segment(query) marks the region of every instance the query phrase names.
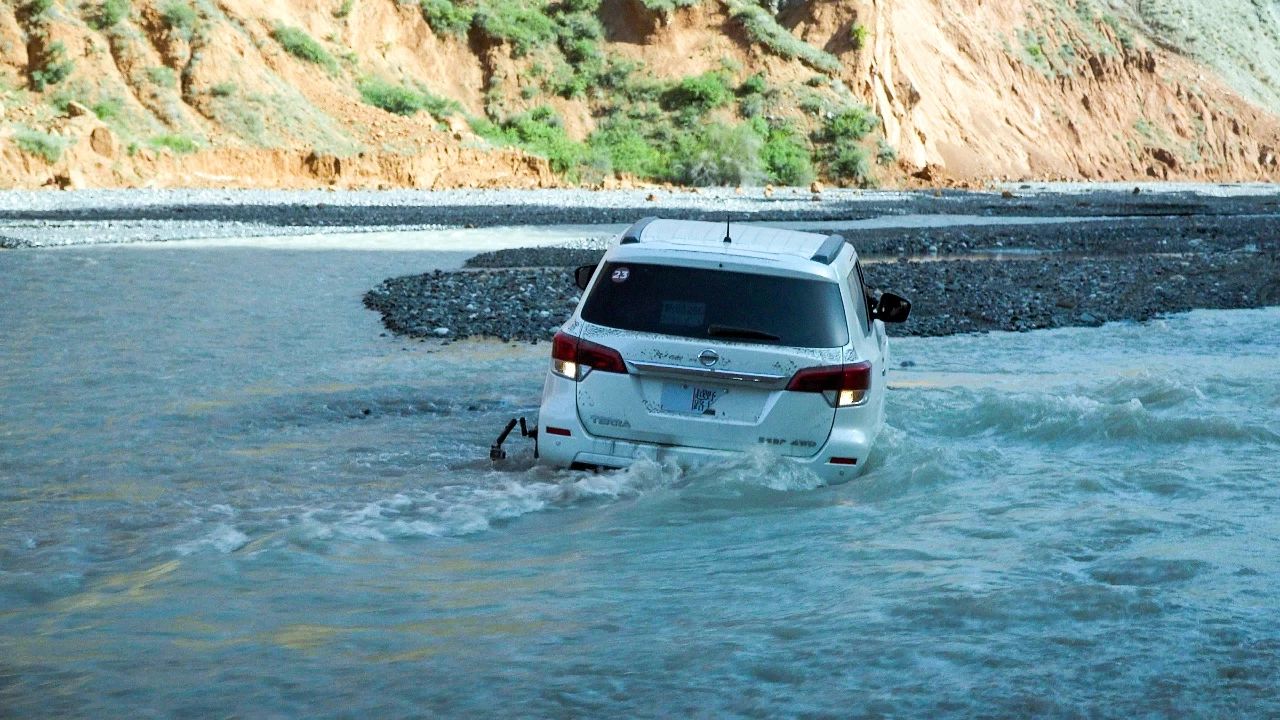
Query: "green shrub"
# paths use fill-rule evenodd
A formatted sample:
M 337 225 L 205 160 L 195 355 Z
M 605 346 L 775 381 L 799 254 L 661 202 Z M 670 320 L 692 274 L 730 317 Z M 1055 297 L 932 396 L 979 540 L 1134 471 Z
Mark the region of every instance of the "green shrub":
M 547 158 L 553 171 L 564 174 L 573 170 L 586 159 L 587 155 L 585 146 L 572 140 L 565 131 L 561 121 L 551 108 L 543 106 L 509 119 L 503 123 L 503 132 L 510 140 L 524 149 Z
M 177 85 L 177 75 L 173 69 L 164 66 L 148 67 L 146 73 L 149 80 L 154 84 L 160 87 L 167 88 L 175 88 Z
M 557 38 L 556 26 L 545 12 L 545 6 L 542 2 L 528 3 L 517 0 L 484 0 L 475 11 L 474 25 L 490 38 L 511 42 L 514 56 L 522 57 L 534 49 L 548 44 Z
M 100 100 L 92 105 L 91 110 L 101 121 L 108 122 L 118 119 L 123 115 L 124 109 L 124 103 L 122 99 L 115 97 L 108 97 Z
M 354 9 L 355 0 L 342 0 L 341 5 L 332 12 L 335 19 L 343 19 L 348 17 Z
M 18 5 L 19 9 L 30 17 L 40 17 L 45 15 L 53 7 L 53 0 L 29 0 L 29 1 Z
M 669 109 L 689 109 L 699 114 L 728 104 L 733 99 L 733 93 L 729 85 L 729 79 L 725 73 L 712 71 L 696 76 L 690 76 L 683 79 L 663 95 L 663 105 Z
M 787 186 L 799 186 L 807 184 L 814 179 L 815 175 L 810 151 L 802 136 L 789 126 L 783 126 L 769 130 L 761 154 L 766 174 L 771 183 Z
M 221 98 L 229 97 L 235 95 L 238 90 L 236 83 L 228 81 L 224 81 L 212 85 L 209 90 L 210 95 Z
M 703 0 L 641 0 L 642 4 L 649 9 L 664 14 L 668 14 L 679 8 L 693 7 L 699 4 Z
M 39 92 L 44 91 L 47 87 L 58 84 L 67 78 L 74 69 L 74 62 L 68 58 L 65 45 L 60 41 L 55 41 L 45 49 L 39 67 L 31 72 L 30 80 L 32 89 Z
M 866 186 L 872 184 L 872 177 L 871 166 L 865 149 L 854 145 L 842 145 L 833 149 L 828 162 L 828 171 L 833 178 L 844 180 L 851 180 L 862 186 Z
M 282 25 L 277 25 L 272 32 L 272 37 L 290 54 L 300 59 L 323 67 L 332 72 L 336 72 L 338 68 L 337 62 L 329 52 L 317 41 L 301 29 Z
M 189 40 L 194 33 L 199 18 L 197 12 L 189 3 L 182 0 L 170 0 L 161 6 L 161 16 L 166 26 L 172 31 Z
M 762 138 L 747 125 L 728 126 L 721 123 L 712 123 L 701 127 L 696 132 L 681 136 L 677 140 L 672 159 L 671 178 L 681 184 L 694 186 L 756 184 L 765 175 L 761 160 Z
M 148 143 L 151 147 L 161 150 L 168 150 L 180 155 L 193 153 L 199 150 L 199 145 L 192 139 L 182 135 L 170 134 L 166 134 L 151 138 Z
M 867 108 L 855 107 L 843 111 L 833 116 L 826 121 L 824 131 L 826 139 L 830 142 L 857 141 L 861 140 L 877 128 L 879 124 L 878 120 Z
M 640 178 L 653 179 L 665 176 L 668 171 L 669 161 L 665 152 L 642 133 L 637 123 L 624 121 L 608 123 L 596 130 L 588 139 L 588 146 L 607 157 L 612 170 L 633 175 Z
M 408 87 L 378 78 L 368 78 L 361 81 L 358 88 L 364 101 L 368 104 L 398 115 L 411 116 L 421 111 L 425 110 L 434 116 L 442 119 L 462 110 L 456 102 Z
M 865 45 L 870 32 L 863 24 L 854 24 L 850 30 L 850 41 L 854 50 L 861 50 Z
M 18 131 L 15 137 L 15 141 L 20 150 L 43 159 L 50 164 L 56 163 L 60 158 L 68 143 L 64 138 L 31 130 Z
M 420 0 L 421 11 L 424 19 L 437 35 L 448 35 L 460 38 L 465 37 L 472 26 L 474 13 L 473 9 L 460 3 L 449 0 Z
M 874 181 L 870 162 L 867 152 L 859 143 L 879 126 L 879 121 L 867 108 L 855 107 L 840 112 L 827 120 L 822 133 L 826 146 L 824 154 L 828 174 L 835 179 L 853 181 L 862 186 L 872 185 Z
M 732 18 L 741 23 L 749 36 L 756 42 L 766 47 L 775 54 L 788 59 L 797 59 L 818 70 L 829 72 L 838 72 L 842 66 L 836 57 L 801 40 L 784 27 L 780 25 L 771 13 L 751 0 L 724 0 Z
M 95 29 L 101 31 L 115 26 L 128 17 L 131 11 L 130 0 L 105 0 L 91 12 L 87 20 L 88 24 Z
M 891 165 L 897 161 L 898 157 L 897 151 L 891 146 L 885 138 L 879 138 L 877 146 L 876 162 L 882 166 L 887 166 Z
M 767 81 L 763 73 L 755 73 L 742 82 L 738 88 L 738 95 L 745 96 L 755 94 L 764 94 L 767 90 Z

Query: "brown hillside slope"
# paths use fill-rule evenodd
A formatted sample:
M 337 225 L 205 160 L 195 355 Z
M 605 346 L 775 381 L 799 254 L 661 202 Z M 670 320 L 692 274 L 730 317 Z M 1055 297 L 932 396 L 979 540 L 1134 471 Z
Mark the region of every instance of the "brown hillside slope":
M 596 88 L 568 97 L 547 91 L 542 59 L 473 31 L 459 35 L 433 31 L 417 5 L 395 0 L 192 0 L 190 17 L 174 13 L 175 0 L 133 0 L 120 20 L 104 27 L 99 0 L 55 0 L 39 13 L 29 0 L 6 0 L 0 8 L 0 94 L 0 187 L 82 186 L 311 187 L 544 187 L 563 183 L 544 159 L 475 136 L 464 117 L 496 120 L 543 104 L 553 107 L 572 138 L 584 140 L 613 109 Z M 881 127 L 865 142 L 889 161 L 876 171 L 881 184 L 924 182 L 982 183 L 994 179 L 1122 179 L 1279 180 L 1280 121 L 1235 92 L 1202 65 L 1160 48 L 1156 40 L 1089 9 L 1087 0 L 823 0 L 784 3 L 777 22 L 839 64 L 783 57 L 747 31 L 740 9 L 751 0 L 708 0 L 667 13 L 652 11 L 640 0 L 602 0 L 603 55 L 632 61 L 649 82 L 667 82 L 706 71 L 726 70 L 737 83 L 760 71 L 777 91 L 765 113 L 792 121 L 816 140 L 829 107 L 860 101 L 875 111 Z M 453 100 L 459 109 L 443 123 L 425 112 L 403 117 L 363 102 L 359 86 L 371 78 L 385 79 Z M 280 29 L 303 31 L 321 50 L 311 61 L 286 51 Z M 37 74 L 62 66 L 67 76 L 42 85 Z M 741 120 L 732 107 L 715 111 L 727 123 Z

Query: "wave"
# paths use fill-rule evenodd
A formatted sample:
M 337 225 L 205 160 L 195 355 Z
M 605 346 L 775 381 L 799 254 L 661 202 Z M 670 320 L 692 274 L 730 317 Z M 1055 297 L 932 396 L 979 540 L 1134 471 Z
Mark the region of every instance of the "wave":
M 1202 403 L 1196 403 L 1181 414 L 1168 411 L 1169 404 L 1182 405 L 1184 400 L 1173 401 L 1173 389 L 1152 389 L 1148 398 L 1153 405 L 1122 390 L 1125 383 L 1115 383 L 1103 388 L 1097 395 L 1037 393 L 1009 393 L 986 389 L 978 391 L 961 390 L 953 394 L 953 400 L 925 422 L 929 430 L 950 437 L 981 435 L 999 436 L 1071 445 L 1089 442 L 1138 442 L 1154 444 L 1178 444 L 1194 441 L 1215 440 L 1225 442 L 1280 444 L 1280 434 L 1261 423 L 1219 414 Z

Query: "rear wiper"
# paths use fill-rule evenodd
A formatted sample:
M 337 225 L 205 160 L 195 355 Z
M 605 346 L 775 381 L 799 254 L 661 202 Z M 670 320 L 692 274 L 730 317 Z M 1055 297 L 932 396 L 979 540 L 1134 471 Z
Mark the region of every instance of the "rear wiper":
M 735 327 L 731 326 L 713 324 L 708 327 L 707 334 L 712 337 L 733 337 L 737 338 L 770 341 L 776 342 L 781 339 L 779 336 L 755 329 Z

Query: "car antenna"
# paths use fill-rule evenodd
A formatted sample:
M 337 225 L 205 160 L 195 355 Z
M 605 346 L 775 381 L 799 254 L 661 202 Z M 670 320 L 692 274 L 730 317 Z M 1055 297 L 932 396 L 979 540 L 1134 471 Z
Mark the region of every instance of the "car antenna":
M 723 240 L 724 244 L 731 244 L 732 242 L 731 234 L 730 230 L 731 226 L 731 214 L 727 214 L 726 219 L 726 234 Z

